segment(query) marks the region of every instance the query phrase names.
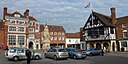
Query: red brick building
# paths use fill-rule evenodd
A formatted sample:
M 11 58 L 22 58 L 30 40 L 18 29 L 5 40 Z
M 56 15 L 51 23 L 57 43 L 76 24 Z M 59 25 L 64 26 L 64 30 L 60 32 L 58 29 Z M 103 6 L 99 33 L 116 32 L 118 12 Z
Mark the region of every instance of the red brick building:
M 58 46 L 64 48 L 65 46 L 65 39 L 66 41 L 65 36 L 65 31 L 63 27 L 62 26 L 48 25 L 42 25 L 40 26 L 41 28 L 40 27 L 41 31 L 43 34 L 41 40 L 42 38 L 42 43 L 43 45 L 47 43 L 47 47 L 54 47 Z M 42 47 L 43 47 L 43 46 L 42 45 Z
M 6 44 L 9 48 L 12 47 L 24 47 L 34 49 L 40 49 L 40 38 L 39 33 L 40 35 L 39 30 L 40 32 L 39 25 L 40 27 L 39 21 L 38 21 L 33 17 L 29 15 L 29 10 L 27 9 L 24 13 L 23 15 L 20 13 L 16 11 L 17 12 L 11 13 L 7 12 L 7 8 L 5 6 L 3 13 L 3 22 L 5 23 L 4 26 L 4 32 L 5 30 L 4 34 L 5 38 L 4 36 L 4 43 L 6 43 Z
M 128 16 L 124 16 L 124 17 L 117 18 L 117 21 L 115 25 L 116 25 L 116 32 L 117 36 L 116 34 L 117 42 L 118 44 L 119 42 L 120 47 L 119 45 L 119 50 L 122 51 L 128 51 L 128 45 L 127 47 L 128 43 Z

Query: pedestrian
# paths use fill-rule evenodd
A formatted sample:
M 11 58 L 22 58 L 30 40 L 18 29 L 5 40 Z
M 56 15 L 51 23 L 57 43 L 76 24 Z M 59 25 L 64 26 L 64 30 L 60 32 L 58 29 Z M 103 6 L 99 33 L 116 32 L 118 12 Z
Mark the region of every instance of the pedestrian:
M 102 48 L 101 53 L 101 55 L 104 56 L 104 52 Z
M 27 64 L 30 64 L 31 57 L 32 55 L 30 50 L 28 48 L 25 53 L 27 57 Z

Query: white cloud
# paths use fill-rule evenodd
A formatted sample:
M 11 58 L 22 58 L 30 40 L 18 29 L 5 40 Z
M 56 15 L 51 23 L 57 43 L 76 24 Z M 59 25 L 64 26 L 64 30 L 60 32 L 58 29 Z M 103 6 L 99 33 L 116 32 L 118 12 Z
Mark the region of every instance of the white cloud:
M 56 25 L 60 25 L 64 26 L 64 27 L 66 30 L 66 32 L 78 32 L 80 27 L 84 25 L 85 22 L 88 18 L 90 11 L 90 9 L 89 8 L 85 9 L 84 6 L 89 2 L 91 2 L 92 6 L 94 11 L 110 16 L 110 8 L 112 7 L 116 7 L 117 11 L 117 17 L 121 16 L 128 15 L 127 10 L 128 12 L 128 4 L 127 6 L 128 2 L 127 0 L 109 0 L 109 3 L 108 0 L 0 0 L 0 4 L 1 8 L 0 11 L 1 15 L 0 13 L 0 18 L 2 18 L 2 14 L 3 10 L 4 7 L 8 7 L 8 12 L 13 12 L 18 11 L 22 13 L 27 9 L 30 9 L 30 15 L 34 16 L 38 20 L 43 24 L 47 22 L 49 24 Z

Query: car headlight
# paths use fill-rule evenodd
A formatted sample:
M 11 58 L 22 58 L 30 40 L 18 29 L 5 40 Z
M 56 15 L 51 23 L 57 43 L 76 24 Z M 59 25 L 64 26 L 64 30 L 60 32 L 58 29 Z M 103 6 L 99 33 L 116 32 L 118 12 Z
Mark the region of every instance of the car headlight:
M 81 54 L 78 54 L 78 56 L 81 56 Z

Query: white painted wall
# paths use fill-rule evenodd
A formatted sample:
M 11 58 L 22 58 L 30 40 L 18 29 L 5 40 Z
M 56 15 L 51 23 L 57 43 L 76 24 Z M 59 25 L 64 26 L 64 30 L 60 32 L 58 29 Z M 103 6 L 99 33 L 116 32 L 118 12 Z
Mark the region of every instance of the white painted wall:
M 80 38 L 66 38 L 66 46 L 67 48 L 67 44 L 80 44 Z M 70 40 L 72 41 L 69 41 Z

